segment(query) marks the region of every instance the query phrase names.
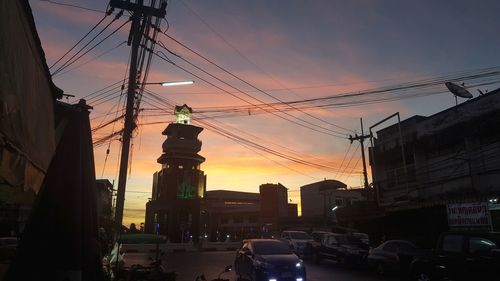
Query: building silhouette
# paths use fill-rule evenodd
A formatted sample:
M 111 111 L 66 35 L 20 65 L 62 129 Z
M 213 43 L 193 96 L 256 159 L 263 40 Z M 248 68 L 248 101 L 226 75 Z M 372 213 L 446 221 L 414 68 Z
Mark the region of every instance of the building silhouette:
M 326 180 L 325 180 L 305 185 L 300 187 L 302 215 L 305 219 L 317 219 L 325 221 L 332 221 L 335 217 L 333 211 L 330 210 L 335 207 L 340 208 L 348 206 L 357 201 L 361 201 L 363 198 L 362 193 L 362 189 L 347 189 L 346 184 L 336 180 Z
M 400 123 L 402 140 L 399 136 L 397 124 L 379 130 L 374 141 L 374 145 L 370 150 L 370 161 L 378 205 L 385 209 L 385 216 L 377 224 L 388 233 L 419 236 L 429 235 L 429 240 L 434 239 L 440 232 L 449 230 L 447 218 L 447 205 L 452 204 L 460 204 L 497 202 L 500 192 L 500 131 L 500 88 L 429 116 L 414 116 Z M 498 230 L 500 226 L 500 205 L 490 204 L 492 226 L 485 228 Z
M 377 191 L 379 205 L 394 209 L 405 209 L 418 207 L 428 204 L 445 203 L 452 200 L 473 200 L 484 201 L 499 194 L 500 188 L 498 184 L 500 177 L 498 171 L 500 167 L 500 134 L 498 130 L 500 126 L 500 88 L 489 93 L 475 98 L 428 117 L 417 115 L 401 122 L 401 126 L 406 163 L 403 162 L 401 146 L 397 124 L 378 131 L 371 152 L 371 161 L 374 185 Z
M 259 237 L 260 231 L 260 218 L 261 198 L 259 193 L 244 192 L 225 190 L 215 190 L 211 191 L 207 191 L 203 200 L 202 217 L 202 235 L 212 241 L 223 241 L 227 240 L 240 241 L 245 238 Z
M 204 129 L 190 124 L 190 116 L 193 110 L 186 105 L 182 106 L 176 106 L 174 112 L 176 119 L 175 123 L 169 124 L 162 134 L 168 136 L 162 145 L 163 153 L 156 161 L 162 165 L 161 170 L 154 173 L 153 178 L 152 198 L 146 205 L 145 231 L 149 233 L 159 233 L 166 236 L 171 242 L 184 242 L 190 240 L 197 242 L 200 234 L 200 205 L 206 189 L 206 177 L 200 166 L 206 159 L 197 153 L 201 150 L 202 143 L 197 136 Z

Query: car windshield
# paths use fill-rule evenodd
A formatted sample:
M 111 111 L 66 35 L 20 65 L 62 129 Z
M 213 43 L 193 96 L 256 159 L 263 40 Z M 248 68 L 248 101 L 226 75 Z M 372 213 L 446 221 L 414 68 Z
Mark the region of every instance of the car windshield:
M 345 235 L 339 235 L 335 237 L 339 244 L 343 244 L 356 245 L 362 243 L 361 241 L 353 236 Z
M 367 234 L 363 233 L 355 233 L 352 235 L 360 239 L 368 239 L 369 237 Z
M 309 235 L 303 232 L 292 232 L 291 231 L 290 236 L 292 239 L 303 240 L 307 240 L 312 239 Z
M 278 255 L 291 254 L 292 252 L 290 249 L 288 245 L 280 241 L 254 241 L 253 244 L 254 254 L 263 255 Z

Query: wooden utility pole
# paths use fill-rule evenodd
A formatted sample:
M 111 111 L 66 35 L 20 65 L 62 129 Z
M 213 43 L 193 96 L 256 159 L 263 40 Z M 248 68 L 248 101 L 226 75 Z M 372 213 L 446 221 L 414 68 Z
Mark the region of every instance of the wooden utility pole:
M 132 133 L 136 126 L 134 118 L 134 104 L 136 96 L 138 53 L 140 45 L 146 25 L 151 23 L 151 16 L 160 17 L 164 17 L 166 13 L 166 2 L 158 8 L 143 6 L 143 0 L 137 0 L 137 4 L 129 1 L 117 0 L 110 0 L 110 6 L 114 8 L 127 10 L 132 12 L 132 23 L 127 45 L 131 45 L 131 55 L 129 72 L 127 96 L 124 128 L 122 138 L 122 147 L 118 182 L 115 215 L 115 233 L 121 233 L 122 227 L 125 194 L 129 156 L 129 152 Z
M 371 135 L 364 135 L 363 123 L 362 118 L 360 118 L 361 128 L 361 135 L 358 136 L 356 133 L 354 137 L 350 135 L 349 139 L 351 143 L 355 140 L 356 140 L 360 141 L 362 158 L 363 166 L 364 184 L 364 188 L 367 189 L 369 188 L 368 181 L 366 165 L 364 147 L 364 140 L 371 137 L 369 136 Z

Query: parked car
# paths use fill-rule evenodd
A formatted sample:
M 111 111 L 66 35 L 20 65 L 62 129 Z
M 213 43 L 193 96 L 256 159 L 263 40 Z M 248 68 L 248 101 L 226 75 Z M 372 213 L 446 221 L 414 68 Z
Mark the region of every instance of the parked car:
M 304 251 L 304 258 L 307 259 L 311 259 L 313 255 L 315 249 L 319 247 L 324 236 L 328 234 L 333 234 L 332 232 L 322 231 L 312 231 L 311 236 L 312 240 L 307 242 L 306 243 L 306 247 Z
M 500 273 L 500 232 L 472 233 L 449 232 L 441 234 L 437 242 L 436 247 L 429 255 L 415 258 L 411 265 L 411 269 L 414 280 L 424 281 L 435 280 L 498 280 Z
M 364 243 L 369 246 L 370 244 L 370 240 L 369 235 L 365 233 L 355 232 L 351 234 L 353 235 L 353 236 L 357 238 Z
M 352 265 L 362 266 L 366 265 L 366 261 L 368 250 L 360 240 L 351 235 L 333 233 L 324 235 L 319 246 L 313 249 L 313 260 L 318 263 L 325 259 L 336 261 L 340 266 L 354 266 Z
M 250 239 L 244 241 L 243 246 L 238 250 L 234 264 L 236 273 L 240 279 L 245 278 L 251 281 L 286 280 L 306 280 L 306 270 L 304 265 L 297 255 L 293 253 L 287 244 L 277 239 Z
M 0 261 L 12 259 L 15 255 L 17 247 L 18 241 L 16 237 L 0 237 Z
M 388 240 L 377 247 L 370 250 L 368 257 L 368 264 L 380 274 L 384 274 L 390 272 L 401 273 L 405 274 L 409 273 L 409 268 L 412 261 L 415 257 L 423 254 L 424 250 L 420 249 L 412 242 L 405 240 Z
M 306 232 L 302 231 L 283 231 L 281 234 L 281 240 L 288 242 L 290 247 L 295 254 L 299 255 L 303 255 L 305 252 L 307 242 L 309 242 L 313 241 L 312 237 L 307 234 Z

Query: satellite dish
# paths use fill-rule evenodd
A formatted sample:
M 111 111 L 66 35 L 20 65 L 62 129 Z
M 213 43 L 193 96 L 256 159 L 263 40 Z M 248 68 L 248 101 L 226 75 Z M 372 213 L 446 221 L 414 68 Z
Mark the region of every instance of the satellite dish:
M 463 87 L 451 82 L 446 82 L 445 84 L 449 91 L 455 95 L 455 96 L 465 98 L 473 98 L 473 95 L 467 90 Z

